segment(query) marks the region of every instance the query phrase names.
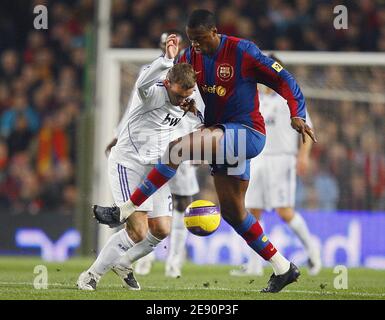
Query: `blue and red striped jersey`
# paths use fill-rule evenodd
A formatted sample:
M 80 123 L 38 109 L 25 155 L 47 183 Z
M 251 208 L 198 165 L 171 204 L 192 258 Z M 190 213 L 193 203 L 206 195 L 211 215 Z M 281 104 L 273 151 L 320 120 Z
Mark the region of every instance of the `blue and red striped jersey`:
M 291 74 L 279 64 L 263 54 L 253 42 L 239 38 L 221 35 L 221 41 L 216 53 L 212 56 L 205 55 L 198 53 L 190 46 L 177 61 L 186 62 L 192 65 L 197 74 L 197 83 L 206 106 L 205 111 L 205 125 L 210 126 L 216 124 L 230 122 L 237 122 L 248 126 L 260 132 L 265 134 L 265 127 L 263 118 L 259 111 L 259 98 L 256 84 L 261 83 L 271 88 L 287 100 L 291 116 L 306 119 L 305 99 L 297 83 Z

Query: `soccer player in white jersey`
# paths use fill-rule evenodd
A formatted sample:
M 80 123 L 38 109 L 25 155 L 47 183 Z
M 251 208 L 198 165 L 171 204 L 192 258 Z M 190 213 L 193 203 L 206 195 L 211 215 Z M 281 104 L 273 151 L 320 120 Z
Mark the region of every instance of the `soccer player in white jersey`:
M 169 184 L 173 200 L 173 215 L 169 246 L 165 267 L 165 276 L 176 278 L 181 276 L 182 265 L 186 256 L 185 248 L 188 232 L 184 225 L 183 217 L 185 209 L 192 201 L 192 197 L 199 192 L 199 185 L 197 180 L 195 167 L 188 162 L 184 162 L 180 166 L 175 176 Z M 155 252 L 151 253 L 138 260 L 135 266 L 135 273 L 142 275 L 146 275 L 150 273 L 152 265 L 155 260 Z M 179 39 L 179 49 L 178 56 L 182 50 L 187 46 L 184 42 L 182 34 L 176 30 L 170 30 L 163 33 L 160 38 L 159 46 L 163 53 L 165 52 L 166 40 L 168 35 L 172 34 L 176 34 Z M 174 135 L 175 139 L 182 136 L 185 132 L 189 132 L 193 131 L 194 122 L 190 121 L 185 121 L 179 125 Z
M 250 171 L 251 177 L 245 199 L 246 208 L 259 220 L 263 210 L 269 210 L 274 209 L 298 237 L 306 249 L 308 255 L 309 275 L 317 275 L 321 269 L 320 253 L 312 239 L 306 223 L 301 214 L 294 210 L 296 182 L 296 172 L 300 175 L 304 174 L 308 166 L 312 143 L 311 139 L 307 139 L 305 143 L 301 143 L 299 148 L 298 137 L 292 129 L 290 125 L 287 103 L 284 99 L 269 88 L 265 87 L 259 93 L 260 105 L 260 111 L 265 119 L 266 131 L 266 144 L 261 154 L 257 157 L 252 159 Z M 239 269 L 231 270 L 230 274 L 235 276 L 248 275 L 263 275 L 262 261 L 254 251 L 250 250 L 248 262 Z M 312 127 L 311 118 L 307 112 L 306 118 L 308 125 Z M 276 57 L 271 57 L 280 63 Z
M 174 178 L 171 180 L 169 185 L 173 199 L 173 216 L 168 255 L 165 267 L 165 275 L 174 278 L 181 276 L 181 270 L 185 255 L 185 246 L 187 238 L 187 229 L 185 228 L 183 219 L 185 209 L 192 201 L 192 197 L 199 192 L 199 185 L 197 180 L 195 167 L 187 162 L 183 162 L 180 166 Z M 135 265 L 135 273 L 142 275 L 146 275 L 150 273 L 152 265 L 155 260 L 155 253 L 152 252 L 137 261 Z M 186 46 L 184 43 L 182 34 L 176 30 L 169 30 L 161 34 L 159 46 L 164 55 L 166 46 L 166 39 L 171 34 L 176 34 L 179 40 L 178 55 Z M 127 108 L 120 122 L 115 131 L 115 139 L 105 148 L 108 155 L 112 147 L 116 145 L 119 133 L 122 131 L 129 115 L 129 108 Z M 187 132 L 193 131 L 194 121 L 185 121 L 180 123 L 174 135 L 175 139 L 183 135 Z M 140 72 L 141 73 L 148 66 L 143 66 Z
M 111 189 L 116 205 L 121 205 L 129 199 L 130 193 L 151 170 L 158 159 L 165 151 L 179 124 L 189 118 L 196 123 L 196 128 L 201 126 L 204 103 L 196 87 L 196 75 L 192 67 L 188 64 L 179 64 L 174 66 L 174 59 L 178 51 L 178 40 L 176 35 L 169 35 L 166 42 L 166 53 L 164 57 L 160 57 L 141 73 L 136 83 L 129 113 L 124 128 L 120 133 L 116 144 L 111 150 L 108 160 L 108 167 Z M 126 222 L 125 228 L 111 236 L 90 268 L 80 275 L 77 282 L 78 288 L 82 290 L 95 290 L 98 282 L 103 275 L 112 268 L 121 278 L 124 285 L 130 289 L 139 290 L 140 287 L 133 275 L 131 264 L 151 252 L 170 232 L 172 212 L 172 200 L 169 187 L 165 186 L 155 195 L 144 202 Z

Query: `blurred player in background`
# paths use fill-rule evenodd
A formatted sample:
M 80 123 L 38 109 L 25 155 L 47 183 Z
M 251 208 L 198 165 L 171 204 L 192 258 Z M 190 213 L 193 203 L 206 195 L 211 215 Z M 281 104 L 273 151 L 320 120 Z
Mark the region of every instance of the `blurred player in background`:
M 289 113 L 286 100 L 267 87 L 259 88 L 260 110 L 265 120 L 266 128 L 266 144 L 262 153 L 251 161 L 251 177 L 245 200 L 246 207 L 256 218 L 260 220 L 263 209 L 269 210 L 274 209 L 298 237 L 304 246 L 308 255 L 309 275 L 317 275 L 321 269 L 320 252 L 311 238 L 306 222 L 298 211 L 294 211 L 296 183 L 296 170 L 299 175 L 304 175 L 308 167 L 312 142 L 310 138 L 298 148 L 298 137 L 290 126 Z M 263 275 L 262 260 L 250 249 L 248 262 L 239 269 L 231 270 L 230 274 L 235 276 L 250 275 Z M 312 127 L 311 119 L 307 112 L 306 118 L 308 125 Z M 270 57 L 282 65 L 280 60 L 272 55 Z
M 191 44 L 179 61 L 190 63 L 196 72 L 198 85 L 206 105 L 204 123 L 206 127 L 169 144 L 169 148 L 160 161 L 131 195 L 129 201 L 118 207 L 108 207 L 94 206 L 94 213 L 99 222 L 110 225 L 124 223 L 137 208 L 174 176 L 180 163 L 187 160 L 204 160 L 211 161 L 214 182 L 220 204 L 222 217 L 242 236 L 249 246 L 271 264 L 273 271 L 267 286 L 261 292 L 279 292 L 287 285 L 297 280 L 300 274 L 298 268 L 279 253 L 264 233 L 257 219 L 245 209 L 244 200 L 248 184 L 250 168 L 250 160 L 261 152 L 265 143 L 265 132 L 264 121 L 259 111 L 259 103 L 256 83 L 262 83 L 272 88 L 286 99 L 290 110 L 291 126 L 302 135 L 303 142 L 307 134 L 315 141 L 314 133 L 306 123 L 306 110 L 304 97 L 294 78 L 278 63 L 262 54 L 255 44 L 249 41 L 217 33 L 214 14 L 206 10 L 196 10 L 189 16 L 186 31 Z M 173 153 L 179 150 L 191 151 L 182 153 L 182 158 L 173 158 Z
M 204 104 L 196 86 L 196 75 L 191 65 L 187 64 L 174 65 L 174 59 L 177 53 L 178 40 L 176 35 L 170 35 L 166 41 L 166 54 L 157 59 L 141 73 L 135 84 L 135 89 L 131 102 L 129 113 L 119 134 L 116 145 L 112 147 L 108 160 L 108 167 L 111 189 L 116 205 L 121 205 L 129 199 L 131 193 L 153 167 L 160 155 L 164 153 L 178 126 L 189 118 L 195 123 L 195 129 L 201 125 L 203 119 L 199 112 L 204 112 Z M 82 290 L 95 290 L 98 282 L 103 275 L 111 269 L 119 276 L 126 287 L 138 291 L 140 287 L 133 274 L 132 263 L 151 252 L 170 233 L 172 213 L 172 199 L 168 184 L 153 197 L 138 207 L 135 213 L 127 219 L 125 228 L 111 236 L 90 268 L 80 275 L 77 282 L 78 288 Z
M 173 199 L 173 211 L 172 228 L 170 236 L 169 250 L 165 268 L 165 275 L 174 278 L 181 276 L 181 269 L 185 256 L 185 245 L 187 237 L 187 229 L 185 228 L 183 219 L 185 209 L 192 201 L 192 197 L 199 192 L 199 187 L 196 175 L 196 171 L 195 167 L 185 161 L 180 166 L 175 176 L 170 182 L 170 188 Z M 152 264 L 155 260 L 155 253 L 153 251 L 136 262 L 135 267 L 135 273 L 142 275 L 147 275 L 151 270 Z M 178 55 L 183 54 L 186 44 L 181 33 L 176 30 L 167 30 L 160 37 L 159 47 L 165 55 L 166 47 L 166 40 L 169 35 L 174 34 L 178 37 L 179 49 Z M 188 120 L 180 123 L 173 138 L 175 139 L 183 135 L 184 133 L 193 131 L 194 122 Z M 123 129 L 126 119 L 129 113 L 129 108 L 127 108 L 115 132 L 115 139 L 106 147 L 106 154 L 108 154 L 113 146 L 115 146 L 119 132 Z M 144 65 L 139 74 L 146 68 Z

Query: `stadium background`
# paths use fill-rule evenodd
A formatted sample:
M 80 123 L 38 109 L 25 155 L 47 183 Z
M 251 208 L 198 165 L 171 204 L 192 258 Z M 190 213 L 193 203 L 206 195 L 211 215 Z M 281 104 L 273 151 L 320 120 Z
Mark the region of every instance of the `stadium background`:
M 92 255 L 97 246 L 97 229 L 91 217 L 90 206 L 92 202 L 93 179 L 98 173 L 93 171 L 94 131 L 103 129 L 94 125 L 96 97 L 97 2 L 90 0 L 45 1 L 7 0 L 0 3 L 0 156 L 0 254 L 41 255 L 48 260 L 63 260 L 74 254 Z M 385 268 L 385 244 L 383 232 L 385 228 L 385 134 L 384 67 L 345 68 L 331 67 L 320 70 L 297 67 L 293 71 L 300 83 L 310 79 L 317 85 L 345 88 L 352 94 L 358 89 L 379 99 L 317 99 L 308 103 L 319 141 L 312 151 L 312 164 L 308 173 L 298 181 L 297 208 L 303 212 L 325 253 L 323 258 L 326 265 L 343 264 Z M 217 13 L 220 32 L 252 39 L 262 50 L 299 51 L 385 52 L 385 1 L 364 0 L 358 1 L 285 1 L 281 0 L 269 1 L 235 0 L 231 1 L 205 1 L 204 7 Z M 187 14 L 196 7 L 196 1 L 114 0 L 111 10 L 111 25 L 110 46 L 114 48 L 157 48 L 161 31 L 174 28 L 183 30 Z M 236 237 L 230 243 L 226 239 L 228 228 L 223 224 L 221 231 L 206 239 L 189 238 L 189 252 L 197 263 L 240 263 L 244 257 Z M 267 214 L 265 224 L 268 232 L 292 259 L 303 262 L 299 243 L 294 240 L 289 231 L 271 214 Z M 333 7 L 339 4 L 346 4 L 349 14 L 349 29 L 336 31 L 333 27 Z M 49 13 L 48 30 L 35 30 L 33 8 L 39 4 L 46 5 Z M 199 169 L 201 193 L 196 197 L 215 200 L 214 191 L 207 169 Z M 159 248 L 158 257 L 164 257 L 166 250 Z M 203 251 L 210 252 L 210 257 L 202 255 Z

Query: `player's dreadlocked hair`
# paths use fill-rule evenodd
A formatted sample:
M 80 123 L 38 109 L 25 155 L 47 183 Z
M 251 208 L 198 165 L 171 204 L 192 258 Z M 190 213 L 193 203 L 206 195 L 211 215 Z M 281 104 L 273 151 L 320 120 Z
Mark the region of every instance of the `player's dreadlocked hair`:
M 199 10 L 194 10 L 190 15 L 188 20 L 187 27 L 193 29 L 200 27 L 203 27 L 207 29 L 215 28 L 216 24 L 215 17 L 213 13 L 207 10 L 201 9 L 197 9 Z

